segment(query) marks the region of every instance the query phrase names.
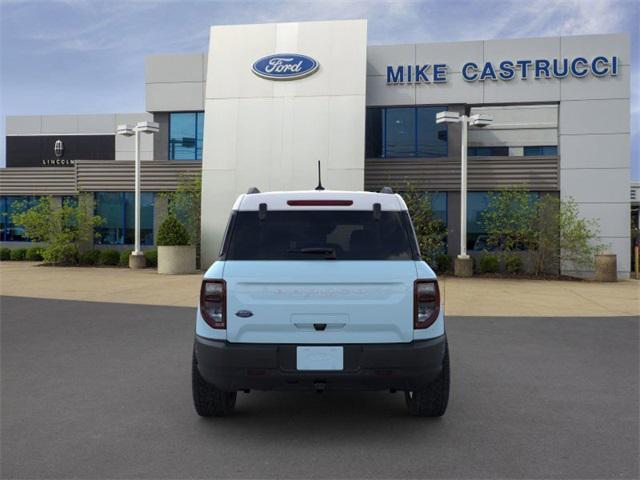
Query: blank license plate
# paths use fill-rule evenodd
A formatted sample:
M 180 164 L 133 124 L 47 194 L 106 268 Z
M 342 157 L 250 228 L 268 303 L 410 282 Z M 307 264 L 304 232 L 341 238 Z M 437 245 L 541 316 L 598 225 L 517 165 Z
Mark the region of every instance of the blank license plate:
M 343 370 L 343 361 L 344 355 L 342 346 L 335 346 L 305 347 L 299 346 L 297 349 L 297 370 L 303 370 L 330 371 Z

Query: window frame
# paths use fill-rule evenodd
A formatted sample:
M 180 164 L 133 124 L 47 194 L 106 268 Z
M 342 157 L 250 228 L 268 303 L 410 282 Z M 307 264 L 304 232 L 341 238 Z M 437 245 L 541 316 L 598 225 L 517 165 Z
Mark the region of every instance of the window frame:
M 101 215 L 98 211 L 98 196 L 101 194 L 117 194 L 119 199 L 117 216 L 119 217 L 119 224 L 115 228 L 119 233 L 115 242 L 103 243 L 94 237 L 93 241 L 94 245 L 123 246 L 133 245 L 134 242 L 127 242 L 127 220 L 129 219 L 127 215 L 127 194 L 134 196 L 134 193 L 129 191 L 103 191 L 99 192 L 94 192 L 94 215 Z M 146 194 L 151 195 L 151 242 L 145 241 L 145 236 L 141 235 L 141 245 L 148 246 L 155 245 L 155 204 L 156 196 L 155 192 L 141 192 L 141 205 L 142 203 L 142 195 Z M 99 226 L 94 229 L 99 232 L 106 226 Z M 142 218 L 143 210 L 141 207 L 141 234 L 142 232 Z M 135 211 L 133 221 L 135 230 Z M 135 203 L 135 196 L 133 200 Z
M 204 139 L 204 111 L 196 110 L 191 110 L 187 111 L 174 111 L 168 113 L 167 148 L 167 158 L 171 161 L 202 161 L 202 149 L 200 149 L 200 156 L 198 159 L 198 135 L 199 131 L 198 126 L 199 122 L 199 118 L 202 118 L 202 142 Z M 171 132 L 172 126 L 172 118 L 174 114 L 193 114 L 194 126 L 194 145 L 193 150 L 194 158 L 174 158 L 175 153 L 172 147 L 172 136 Z
M 381 111 L 381 129 L 380 156 L 372 157 L 367 156 L 367 158 L 379 158 L 383 159 L 406 158 L 426 159 L 441 158 L 448 158 L 448 124 L 444 123 L 442 128 L 447 132 L 447 137 L 444 141 L 446 146 L 444 155 L 419 155 L 419 134 L 420 130 L 419 113 L 421 109 L 437 109 L 440 111 L 449 111 L 449 105 L 390 105 L 388 106 L 367 106 L 367 110 L 377 109 Z M 396 109 L 413 109 L 413 147 L 411 153 L 404 155 L 389 155 L 388 150 L 388 139 L 387 116 L 389 111 Z M 439 124 L 433 123 L 437 131 Z M 367 135 L 366 126 L 365 124 L 365 136 Z M 365 147 L 368 141 L 365 137 Z

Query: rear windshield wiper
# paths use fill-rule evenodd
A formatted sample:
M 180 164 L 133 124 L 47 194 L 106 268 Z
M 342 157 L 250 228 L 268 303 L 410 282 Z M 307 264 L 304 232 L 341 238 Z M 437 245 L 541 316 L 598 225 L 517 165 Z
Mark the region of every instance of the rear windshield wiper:
M 288 250 L 288 253 L 313 254 L 325 255 L 325 258 L 330 259 L 336 259 L 336 254 L 334 248 L 320 247 L 306 247 L 308 248 L 292 249 Z

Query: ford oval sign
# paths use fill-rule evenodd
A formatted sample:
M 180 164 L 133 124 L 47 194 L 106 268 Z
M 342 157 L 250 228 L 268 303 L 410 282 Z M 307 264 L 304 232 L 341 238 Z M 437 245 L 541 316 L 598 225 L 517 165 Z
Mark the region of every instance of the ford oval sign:
M 254 63 L 251 70 L 260 77 L 272 80 L 293 80 L 306 77 L 316 72 L 319 66 L 317 61 L 307 56 L 298 54 L 288 54 L 285 53 L 266 56 L 261 58 Z

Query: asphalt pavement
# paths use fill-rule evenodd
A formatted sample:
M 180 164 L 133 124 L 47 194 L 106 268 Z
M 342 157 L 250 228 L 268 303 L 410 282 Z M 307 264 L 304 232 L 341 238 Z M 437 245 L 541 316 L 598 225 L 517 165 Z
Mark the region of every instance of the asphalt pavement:
M 408 417 L 401 393 L 292 393 L 256 392 L 238 395 L 237 413 L 229 418 L 204 420 L 195 415 L 191 402 L 190 377 L 194 308 L 0 297 L 1 337 L 1 478 L 391 478 L 639 478 L 639 319 L 634 317 L 582 318 L 536 318 L 448 317 L 447 324 L 451 356 L 452 388 L 449 409 L 441 420 Z

